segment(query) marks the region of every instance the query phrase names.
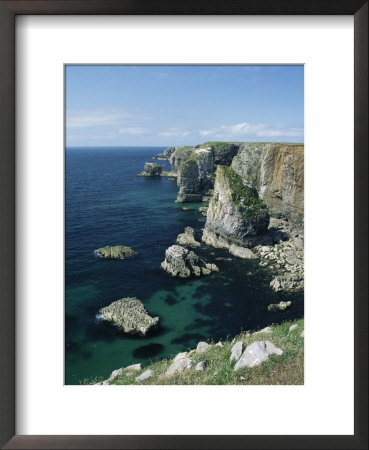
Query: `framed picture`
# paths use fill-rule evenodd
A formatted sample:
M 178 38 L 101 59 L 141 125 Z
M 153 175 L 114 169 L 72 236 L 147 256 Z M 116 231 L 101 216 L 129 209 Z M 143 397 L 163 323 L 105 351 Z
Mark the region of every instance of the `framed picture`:
M 6 448 L 267 448 L 367 448 L 367 148 L 367 59 L 368 5 L 364 2 L 279 2 L 195 4 L 139 3 L 131 5 L 124 1 L 4 1 L 0 3 L 1 37 L 1 230 L 3 253 L 1 264 L 1 444 Z

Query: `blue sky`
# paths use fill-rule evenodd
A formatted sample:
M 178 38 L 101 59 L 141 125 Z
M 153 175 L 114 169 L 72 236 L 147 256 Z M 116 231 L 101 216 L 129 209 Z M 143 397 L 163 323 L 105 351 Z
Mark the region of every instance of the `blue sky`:
M 66 136 L 67 146 L 156 146 L 195 145 L 209 140 L 232 141 L 304 142 L 304 66 L 107 66 L 66 66 Z

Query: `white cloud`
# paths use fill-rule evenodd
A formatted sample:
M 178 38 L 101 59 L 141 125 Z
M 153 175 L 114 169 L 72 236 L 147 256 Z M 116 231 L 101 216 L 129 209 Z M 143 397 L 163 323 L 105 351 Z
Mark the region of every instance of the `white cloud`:
M 159 136 L 172 137 L 176 136 L 180 136 L 184 137 L 189 135 L 190 133 L 191 135 L 191 131 L 183 130 L 176 128 L 172 128 L 170 129 L 165 131 L 159 132 Z
M 143 120 L 148 118 L 145 116 L 140 116 L 119 108 L 102 108 L 98 109 L 92 110 L 67 111 L 66 125 L 68 129 L 77 128 L 83 128 L 100 126 L 111 125 L 121 125 L 123 120 Z
M 119 134 L 127 134 L 136 135 L 149 133 L 149 130 L 145 128 L 139 127 L 130 127 L 126 128 L 120 128 L 118 131 Z
M 252 124 L 245 122 L 232 125 L 224 125 L 217 128 L 200 130 L 199 133 L 202 136 L 214 135 L 212 136 L 219 138 L 248 136 L 253 135 L 259 137 L 265 137 L 290 136 L 288 137 L 297 136 L 303 136 L 303 128 L 291 128 L 279 126 L 275 126 L 264 124 Z

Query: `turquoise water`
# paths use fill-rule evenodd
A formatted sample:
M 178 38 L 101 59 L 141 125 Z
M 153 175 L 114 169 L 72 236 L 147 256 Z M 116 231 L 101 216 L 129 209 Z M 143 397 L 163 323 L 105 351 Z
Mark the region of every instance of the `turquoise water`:
M 153 359 L 167 356 L 194 347 L 198 341 L 211 338 L 216 340 L 231 336 L 242 330 L 257 329 L 270 324 L 303 316 L 303 295 L 273 293 L 269 287 L 270 275 L 254 261 L 246 261 L 231 257 L 228 252 L 204 246 L 195 252 L 218 265 L 220 272 L 199 279 L 183 280 L 172 278 L 160 268 L 167 247 L 175 243 L 176 237 L 188 225 L 195 229 L 197 240 L 200 240 L 205 218 L 195 210 L 183 211 L 182 207 L 194 207 L 199 205 L 175 203 L 178 188 L 175 182 L 164 178 L 149 178 L 136 176 L 143 168 L 145 161 L 152 161 L 152 156 L 162 151 L 159 147 L 151 148 L 67 148 L 66 155 L 65 318 L 65 384 L 78 384 L 81 380 L 98 376 L 108 377 L 112 370 L 138 361 L 144 365 Z M 113 301 L 127 296 L 135 296 L 143 302 L 151 315 L 160 317 L 161 328 L 154 334 L 143 338 L 126 335 L 110 323 L 98 319 L 99 310 Z M 103 245 L 128 245 L 139 252 L 134 257 L 124 260 L 105 260 L 94 256 L 94 251 Z M 293 306 L 285 312 L 267 312 L 266 306 L 286 299 L 293 300 Z M 165 161 L 158 161 L 164 165 L 170 168 Z

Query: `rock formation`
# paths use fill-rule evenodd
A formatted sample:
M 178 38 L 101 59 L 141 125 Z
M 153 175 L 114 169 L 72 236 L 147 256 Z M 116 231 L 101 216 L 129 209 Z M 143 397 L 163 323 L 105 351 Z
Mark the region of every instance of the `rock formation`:
M 138 175 L 141 176 L 145 176 L 149 177 L 154 176 L 160 176 L 162 172 L 162 166 L 156 163 L 145 162 L 144 170 Z
M 282 355 L 283 351 L 275 346 L 271 341 L 257 341 L 247 346 L 244 352 L 240 358 L 235 365 L 234 370 L 236 371 L 244 367 L 254 367 L 259 365 L 263 362 L 267 360 L 271 354 Z
M 100 248 L 96 250 L 96 254 L 100 257 L 110 259 L 124 259 L 127 257 L 137 254 L 137 252 L 129 247 L 120 245 L 116 245 L 118 246 L 107 246 Z
M 159 317 L 151 317 L 148 313 L 142 302 L 136 298 L 123 298 L 112 303 L 108 306 L 101 309 L 101 314 L 105 319 L 114 323 L 120 327 L 125 333 L 134 334 L 145 336 L 149 331 L 157 326 L 159 322 Z
M 180 164 L 177 171 L 178 173 L 177 183 L 179 188 L 177 199 L 178 202 L 185 202 L 202 201 L 203 197 L 213 185 L 214 175 L 214 162 L 213 155 L 210 148 L 199 148 L 193 150 L 185 161 Z
M 194 229 L 191 227 L 186 227 L 184 231 L 184 233 L 179 234 L 177 238 L 177 242 L 179 245 L 186 246 L 196 247 L 200 246 L 200 243 L 195 240 L 194 233 Z
M 271 304 L 266 308 L 271 311 L 275 311 L 278 310 L 283 311 L 290 307 L 292 303 L 291 301 L 282 301 L 277 304 Z
M 233 244 L 237 246 L 244 247 L 253 246 L 257 242 L 256 238 L 267 231 L 269 220 L 269 215 L 267 207 L 259 197 L 255 188 L 245 185 L 241 177 L 230 167 L 222 166 L 218 166 L 217 169 L 213 196 L 210 202 L 207 214 L 207 218 L 202 240 L 209 245 L 220 248 L 230 248 Z M 237 249 L 233 252 L 237 254 Z
M 182 278 L 188 278 L 192 276 L 198 277 L 202 275 L 208 275 L 218 270 L 217 266 L 214 264 L 207 263 L 196 255 L 195 253 L 179 245 L 173 245 L 166 250 L 165 255 L 165 260 L 161 263 L 161 267 L 172 276 Z
M 241 176 L 245 183 L 255 187 L 258 191 L 260 196 L 268 207 L 272 216 L 279 218 L 285 218 L 292 222 L 299 223 L 303 222 L 304 210 L 304 145 L 276 144 L 244 143 L 241 147 L 237 155 L 232 162 L 232 168 Z
M 161 153 L 154 156 L 153 159 L 162 160 L 169 160 L 171 155 L 175 151 L 176 147 L 170 147 L 166 149 Z
M 175 147 L 175 151 L 171 153 L 169 160 L 173 171 L 176 171 L 179 167 L 182 162 L 186 161 L 194 149 L 194 147 L 190 146 L 182 146 L 180 147 Z

